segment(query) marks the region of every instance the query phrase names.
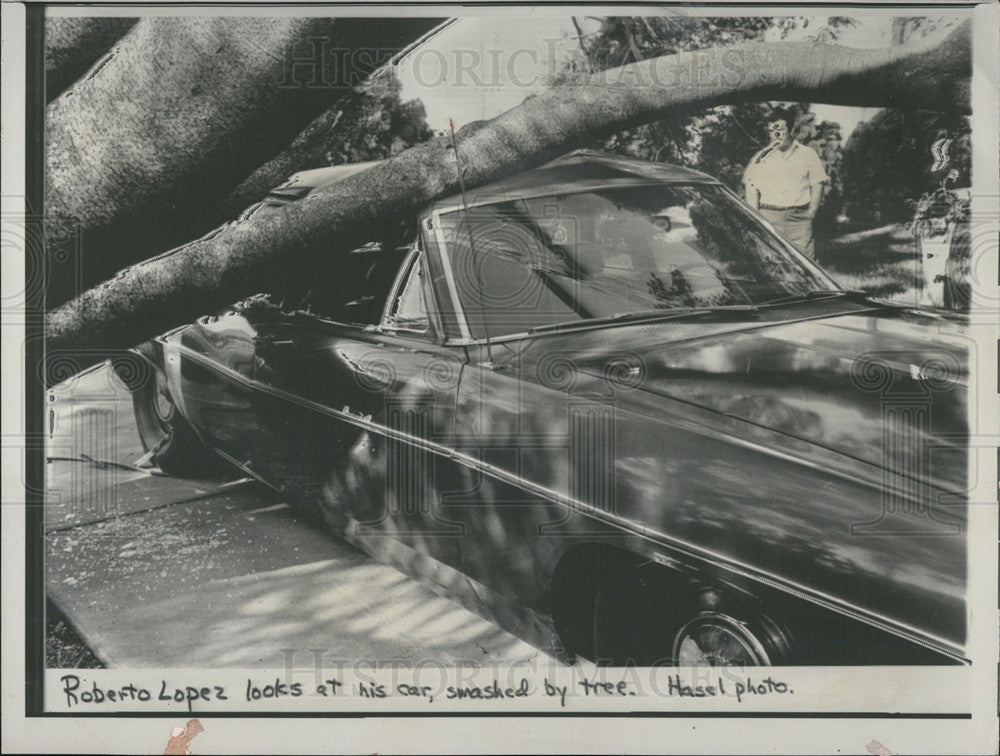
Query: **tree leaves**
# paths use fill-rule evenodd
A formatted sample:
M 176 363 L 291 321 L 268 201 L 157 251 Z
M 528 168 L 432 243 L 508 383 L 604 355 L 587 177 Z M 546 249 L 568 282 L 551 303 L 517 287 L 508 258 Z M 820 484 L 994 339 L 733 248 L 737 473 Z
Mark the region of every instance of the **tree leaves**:
M 959 170 L 957 185 L 968 185 L 971 157 L 971 128 L 967 117 L 937 112 L 886 109 L 877 113 L 872 119 L 858 127 L 844 147 L 843 158 L 844 211 L 852 220 L 864 226 L 910 221 L 913 211 L 912 201 L 935 187 L 939 179 L 930 173 L 933 160 L 930 150 L 931 145 L 943 132 L 952 138 L 950 167 Z
M 703 171 L 719 178 L 736 191 L 741 191 L 743 171 L 751 156 L 766 145 L 766 119 L 772 108 L 766 103 L 741 103 L 704 110 L 674 113 L 659 121 L 612 136 L 605 144 L 606 149 L 624 155 L 657 161 L 676 163 Z M 593 70 L 602 70 L 610 66 L 661 55 L 773 38 L 783 39 L 795 30 L 808 26 L 808 19 L 797 17 L 722 17 L 702 18 L 677 15 L 652 17 L 612 17 L 604 19 L 598 32 L 581 44 Z M 839 209 L 840 128 L 838 124 L 828 123 L 817 124 L 806 103 L 791 106 L 799 119 L 798 140 L 817 150 L 832 181 L 827 206 L 819 212 L 823 218 L 835 217 Z M 858 23 L 849 17 L 833 16 L 812 36 L 819 41 L 834 41 L 840 31 Z

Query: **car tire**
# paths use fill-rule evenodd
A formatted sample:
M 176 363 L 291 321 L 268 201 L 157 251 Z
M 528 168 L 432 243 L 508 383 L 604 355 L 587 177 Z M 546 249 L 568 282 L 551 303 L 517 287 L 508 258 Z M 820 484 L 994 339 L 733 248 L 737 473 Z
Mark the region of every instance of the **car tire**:
M 646 580 L 650 576 L 627 570 L 622 570 L 597 581 L 589 604 L 583 613 L 587 629 L 585 656 L 599 666 L 659 666 L 672 664 L 670 645 L 680 624 L 680 618 L 688 616 L 688 600 L 681 592 L 657 579 L 651 584 Z
M 732 592 L 660 573 L 642 575 L 639 571 L 612 575 L 597 581 L 590 606 L 585 613 L 589 631 L 585 656 L 600 666 L 772 666 L 786 663 L 791 659 L 794 643 L 790 632 L 762 612 L 755 602 Z
M 152 453 L 152 461 L 166 474 L 177 477 L 192 478 L 222 477 L 228 471 L 221 459 L 205 446 L 181 414 L 170 395 L 165 378 L 161 371 L 155 370 L 155 380 L 149 380 L 132 392 L 133 409 L 141 442 L 145 450 Z

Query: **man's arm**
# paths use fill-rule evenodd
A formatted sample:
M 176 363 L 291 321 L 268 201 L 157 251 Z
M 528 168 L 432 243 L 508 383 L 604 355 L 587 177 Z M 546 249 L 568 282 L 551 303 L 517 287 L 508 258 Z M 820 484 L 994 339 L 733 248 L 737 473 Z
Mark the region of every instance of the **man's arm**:
M 819 206 L 822 200 L 824 192 L 824 185 L 829 179 L 821 160 L 815 149 L 810 148 L 809 168 L 810 198 L 808 214 L 811 219 L 815 217 Z
M 823 184 L 810 184 L 810 199 L 808 213 L 810 219 L 815 218 L 819 206 L 823 197 Z

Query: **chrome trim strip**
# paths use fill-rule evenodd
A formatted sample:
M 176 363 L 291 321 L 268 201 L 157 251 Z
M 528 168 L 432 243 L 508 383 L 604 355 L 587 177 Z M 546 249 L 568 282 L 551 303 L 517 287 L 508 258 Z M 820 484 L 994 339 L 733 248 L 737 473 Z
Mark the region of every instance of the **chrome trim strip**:
M 463 308 L 459 297 L 451 261 L 443 234 L 438 210 L 430 214 L 438 250 L 438 255 L 442 262 L 446 280 L 462 339 L 472 339 Z
M 947 640 L 873 612 L 862 611 L 835 597 L 760 571 L 752 566 L 701 547 L 687 543 L 667 534 L 640 526 L 631 521 L 542 486 L 464 453 L 435 442 L 381 425 L 369 419 L 329 407 L 247 378 L 241 374 L 218 364 L 201 354 L 181 345 L 172 345 L 180 352 L 244 385 L 343 421 L 367 431 L 410 444 L 488 475 L 502 482 L 512 484 L 553 503 L 568 507 L 655 545 L 672 551 L 688 559 L 724 569 L 882 630 L 965 664 L 970 664 L 963 650 Z M 758 446 L 762 451 L 799 462 L 798 458 Z M 742 441 L 732 437 L 723 437 L 733 441 Z
M 589 324 L 584 320 L 570 322 L 565 331 L 551 330 L 533 332 L 524 331 L 492 337 L 488 341 L 492 344 L 501 342 L 557 336 L 568 332 L 575 333 L 604 328 L 614 328 L 628 326 L 642 326 L 657 325 L 658 321 L 653 318 L 641 321 L 624 319 L 616 321 Z M 744 323 L 731 323 L 732 328 L 725 333 L 741 332 L 800 323 L 828 318 L 852 315 L 861 315 L 885 308 L 881 306 L 862 306 L 861 309 L 832 314 L 822 313 L 809 316 L 772 321 L 760 320 Z M 447 340 L 447 344 L 453 346 L 466 346 L 485 345 L 487 338 L 453 338 Z M 684 316 L 672 317 L 669 310 L 664 310 L 664 317 L 675 323 L 684 323 Z M 700 335 L 669 342 L 675 344 L 698 340 L 705 337 Z
M 407 253 L 395 277 L 388 297 L 384 305 L 379 322 L 379 330 L 385 329 L 385 325 L 388 319 L 396 299 L 400 295 L 400 291 L 404 281 L 408 275 L 414 258 L 418 255 L 418 246 L 415 241 Z

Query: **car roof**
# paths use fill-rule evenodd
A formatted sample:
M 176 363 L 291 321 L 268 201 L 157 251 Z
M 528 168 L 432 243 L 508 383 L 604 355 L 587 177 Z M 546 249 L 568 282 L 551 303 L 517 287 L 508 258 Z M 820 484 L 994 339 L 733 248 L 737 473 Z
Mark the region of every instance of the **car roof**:
M 664 163 L 656 163 L 581 148 L 543 165 L 466 192 L 466 201 L 469 207 L 500 201 L 552 194 L 576 192 L 619 184 L 678 182 L 719 183 L 716 179 L 695 170 Z M 298 199 L 315 190 L 338 183 L 353 175 L 378 164 L 380 160 L 331 166 L 298 172 L 269 193 L 269 199 L 288 201 Z M 446 210 L 462 206 L 462 195 L 454 195 L 431 204 L 431 210 Z
M 466 192 L 465 202 L 469 207 L 514 199 L 578 192 L 618 185 L 653 183 L 704 183 L 719 184 L 718 180 L 700 172 L 683 167 L 664 163 L 657 163 L 589 150 L 577 150 L 541 166 Z M 443 211 L 461 207 L 464 202 L 460 194 L 433 203 L 429 209 Z

